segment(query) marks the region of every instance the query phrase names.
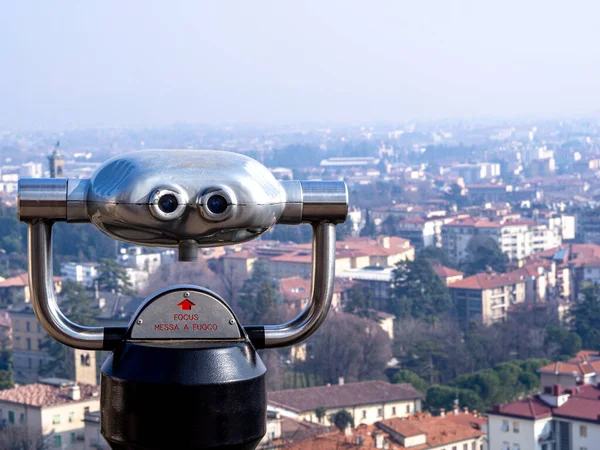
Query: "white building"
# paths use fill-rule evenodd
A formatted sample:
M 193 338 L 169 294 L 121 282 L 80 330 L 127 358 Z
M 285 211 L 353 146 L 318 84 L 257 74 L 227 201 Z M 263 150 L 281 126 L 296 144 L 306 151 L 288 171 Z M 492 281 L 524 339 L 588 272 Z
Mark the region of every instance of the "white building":
M 140 246 L 134 246 L 126 248 L 121 248 L 118 257 L 119 264 L 152 274 L 157 271 L 161 264 L 161 253 L 144 253 L 144 248 Z
M 502 251 L 513 261 L 521 260 L 534 253 L 557 247 L 563 244 L 559 228 L 549 229 L 547 225 L 530 222 L 492 222 L 487 219 L 475 218 L 468 218 L 463 220 L 458 220 L 442 226 L 442 247 L 453 262 L 463 262 L 467 257 L 467 247 L 471 239 L 475 236 L 486 236 L 494 240 Z
M 90 288 L 93 286 L 94 282 L 98 276 L 98 263 L 83 263 L 69 262 L 61 264 L 61 274 L 65 279 L 83 284 L 86 288 Z
M 597 385 L 584 385 L 562 390 L 560 385 L 545 387 L 543 393 L 526 398 L 504 405 L 498 405 L 489 411 L 488 437 L 490 450 L 594 450 L 600 448 L 600 390 Z
M 41 178 L 43 175 L 43 167 L 42 163 L 28 162 L 21 165 L 19 172 L 19 178 Z
M 20 427 L 33 444 L 33 448 L 55 448 L 63 450 L 86 450 L 94 447 L 85 447 L 84 434 L 84 417 L 87 412 L 99 411 L 99 395 L 100 387 L 58 379 L 48 379 L 41 383 L 28 384 L 13 388 L 0 391 L 0 420 L 3 426 Z

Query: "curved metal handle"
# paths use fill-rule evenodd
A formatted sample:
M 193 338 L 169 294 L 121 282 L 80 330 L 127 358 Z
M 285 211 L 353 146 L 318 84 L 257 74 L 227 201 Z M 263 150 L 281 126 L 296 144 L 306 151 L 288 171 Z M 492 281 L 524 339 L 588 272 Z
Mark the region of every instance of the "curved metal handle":
M 60 310 L 53 284 L 53 264 L 51 234 L 54 221 L 38 220 L 28 222 L 28 254 L 29 284 L 31 300 L 36 316 L 44 329 L 51 337 L 65 345 L 80 349 L 99 350 L 112 348 L 121 329 L 117 328 L 87 327 L 76 324 L 68 319 Z
M 325 319 L 329 311 L 333 295 L 333 289 L 335 274 L 335 245 L 336 239 L 335 224 L 328 222 L 318 222 L 313 225 L 312 256 L 312 280 L 310 301 L 303 311 L 294 319 L 289 322 L 278 325 L 250 326 L 245 328 L 256 347 L 261 348 L 275 348 L 288 346 L 296 344 L 306 339 L 316 331 Z

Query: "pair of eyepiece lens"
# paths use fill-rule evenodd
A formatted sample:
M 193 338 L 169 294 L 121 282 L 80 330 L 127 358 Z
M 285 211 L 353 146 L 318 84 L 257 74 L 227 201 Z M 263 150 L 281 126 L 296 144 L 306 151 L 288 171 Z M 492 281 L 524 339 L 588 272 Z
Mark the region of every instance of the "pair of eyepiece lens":
M 176 219 L 175 214 L 178 210 L 182 212 L 185 205 L 181 196 L 169 190 L 157 190 L 151 200 L 151 209 L 154 215 L 163 220 L 172 219 Z M 215 220 L 226 213 L 229 208 L 230 203 L 225 196 L 217 192 L 208 194 L 204 198 L 203 207 L 211 218 Z

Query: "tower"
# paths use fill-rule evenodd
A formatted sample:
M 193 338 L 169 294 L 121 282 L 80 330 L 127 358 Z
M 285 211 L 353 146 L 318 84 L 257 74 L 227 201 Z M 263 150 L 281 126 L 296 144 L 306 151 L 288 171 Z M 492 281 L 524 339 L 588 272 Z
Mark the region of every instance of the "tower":
M 64 178 L 64 158 L 58 149 L 59 143 L 58 141 L 52 154 L 48 156 L 49 163 L 50 177 L 53 178 Z
M 71 360 L 69 365 L 68 363 L 69 371 L 69 379 L 79 382 L 94 385 L 98 384 L 96 376 L 97 371 L 96 362 L 96 355 L 95 351 L 75 349 L 69 349 L 69 357 Z

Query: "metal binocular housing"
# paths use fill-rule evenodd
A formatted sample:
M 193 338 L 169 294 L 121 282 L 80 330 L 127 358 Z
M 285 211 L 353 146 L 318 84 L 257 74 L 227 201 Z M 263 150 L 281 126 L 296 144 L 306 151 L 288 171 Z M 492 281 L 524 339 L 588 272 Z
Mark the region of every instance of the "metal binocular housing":
M 277 181 L 266 167 L 251 158 L 236 153 L 202 150 L 145 150 L 116 156 L 97 168 L 90 179 L 23 179 L 19 181 L 18 204 L 19 218 L 28 224 L 28 255 L 31 301 L 37 317 L 46 332 L 57 341 L 74 348 L 113 351 L 102 367 L 101 415 L 102 433 L 113 449 L 140 448 L 254 448 L 265 433 L 266 394 L 264 381 L 266 371 L 255 349 L 284 347 L 299 343 L 315 332 L 327 316 L 333 293 L 335 254 L 335 225 L 347 220 L 348 196 L 346 184 L 340 181 Z M 102 232 L 115 239 L 139 245 L 178 248 L 180 261 L 195 261 L 198 248 L 229 245 L 255 239 L 276 225 L 310 223 L 313 228 L 312 251 L 312 285 L 309 304 L 297 317 L 287 323 L 272 325 L 241 325 L 231 308 L 216 294 L 200 286 L 180 285 L 155 293 L 144 301 L 127 327 L 96 327 L 73 323 L 61 312 L 53 285 L 52 248 L 51 236 L 53 224 L 59 221 L 92 224 Z M 165 436 L 169 426 L 189 422 L 195 431 L 186 436 Z M 176 314 L 181 304 L 196 309 L 188 314 Z M 157 406 L 172 413 L 165 423 L 164 415 L 155 413 Z M 196 320 L 176 324 L 179 317 Z M 189 401 L 194 407 L 182 405 L 177 399 Z

